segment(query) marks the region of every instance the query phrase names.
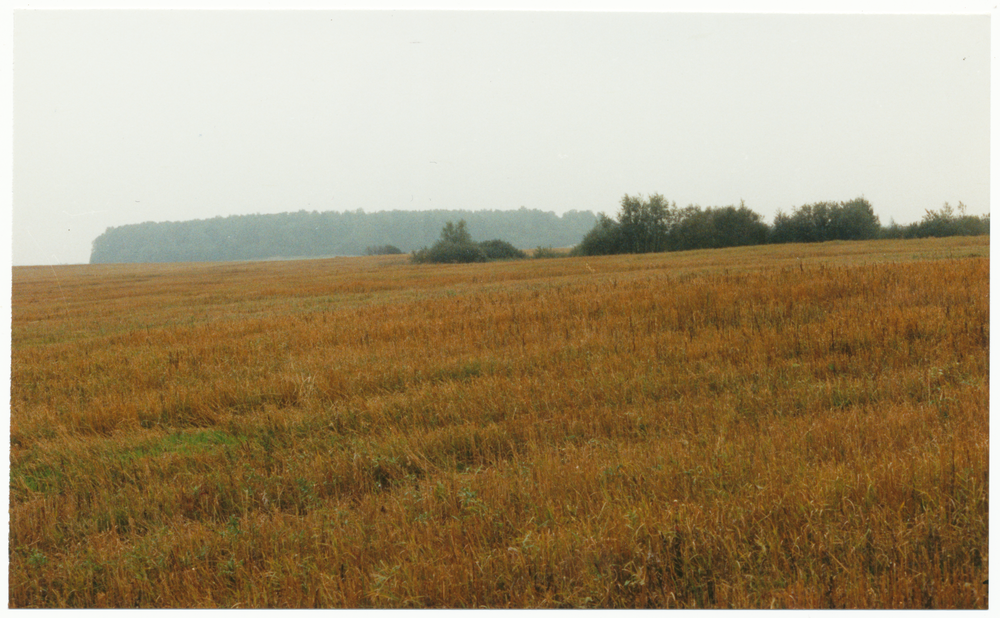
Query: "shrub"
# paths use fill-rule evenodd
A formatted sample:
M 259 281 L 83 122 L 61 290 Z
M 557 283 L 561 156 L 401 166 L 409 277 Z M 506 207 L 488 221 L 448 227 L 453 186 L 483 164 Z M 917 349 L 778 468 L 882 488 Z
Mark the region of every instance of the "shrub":
M 536 259 L 544 259 L 561 257 L 563 254 L 556 251 L 551 247 L 544 247 L 538 246 L 533 252 L 532 257 Z
M 399 248 L 390 244 L 385 245 L 375 246 L 370 246 L 366 248 L 366 255 L 370 256 L 375 255 L 395 255 L 404 253 Z
M 484 262 L 490 260 L 525 258 L 525 254 L 506 241 L 494 240 L 479 243 L 471 240 L 471 236 L 466 227 L 466 222 L 462 220 L 456 225 L 449 221 L 442 230 L 441 239 L 429 248 L 425 247 L 412 253 L 411 261 L 415 263 L 463 263 Z
M 414 263 L 464 263 L 485 262 L 487 257 L 484 251 L 475 243 L 456 243 L 441 240 L 430 247 L 413 252 L 411 259 Z
M 526 257 L 525 252 L 518 249 L 508 242 L 501 240 L 491 240 L 478 243 L 480 247 L 485 254 L 487 259 L 492 260 L 517 259 L 522 259 Z
M 979 217 L 966 214 L 966 205 L 959 201 L 957 208 L 958 213 L 947 201 L 939 211 L 927 210 L 921 222 L 907 226 L 905 235 L 909 238 L 985 235 L 990 233 L 989 228 L 990 216 L 987 214 Z

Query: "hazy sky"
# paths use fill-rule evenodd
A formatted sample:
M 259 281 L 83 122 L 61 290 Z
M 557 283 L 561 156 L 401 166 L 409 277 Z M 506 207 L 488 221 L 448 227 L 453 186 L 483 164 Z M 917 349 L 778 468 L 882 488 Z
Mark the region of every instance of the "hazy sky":
M 488 209 L 594 210 L 614 214 L 622 195 L 659 192 L 679 205 L 737 205 L 741 199 L 770 222 L 777 209 L 865 195 L 884 223 L 917 221 L 928 210 L 963 201 L 973 215 L 989 212 L 990 80 L 990 17 L 964 15 L 824 15 L 528 12 L 330 11 L 23 11 L 13 17 L 13 264 L 86 263 L 94 239 L 111 225 L 301 210 Z

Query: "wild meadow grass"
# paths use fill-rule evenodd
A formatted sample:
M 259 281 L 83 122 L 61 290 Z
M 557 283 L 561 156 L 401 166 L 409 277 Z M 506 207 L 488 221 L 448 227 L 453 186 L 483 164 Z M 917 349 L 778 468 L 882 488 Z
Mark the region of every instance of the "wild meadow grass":
M 663 254 L 435 266 L 410 264 L 406 256 L 253 263 L 15 267 L 13 273 L 9 593 L 10 607 L 457 607 L 978 608 L 988 607 L 989 319 L 989 238 L 985 237 L 771 246 Z

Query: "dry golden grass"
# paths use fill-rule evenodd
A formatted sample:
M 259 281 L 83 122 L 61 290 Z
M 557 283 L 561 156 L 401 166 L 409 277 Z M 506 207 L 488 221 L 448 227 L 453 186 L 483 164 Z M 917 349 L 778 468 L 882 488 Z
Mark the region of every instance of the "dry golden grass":
M 13 607 L 583 607 L 985 608 L 988 604 L 989 239 L 956 239 L 791 245 L 666 254 L 445 266 L 411 265 L 405 255 L 293 262 L 14 268 L 13 276 L 9 604 Z

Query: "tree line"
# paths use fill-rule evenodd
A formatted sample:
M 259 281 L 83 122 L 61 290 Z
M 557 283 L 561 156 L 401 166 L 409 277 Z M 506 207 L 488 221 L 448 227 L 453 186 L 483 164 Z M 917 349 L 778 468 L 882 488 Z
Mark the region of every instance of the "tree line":
M 742 201 L 740 206 L 710 207 L 690 206 L 679 208 L 659 194 L 631 196 L 626 195 L 622 198 L 617 218 L 601 214 L 594 226 L 573 249 L 573 255 L 597 255 L 656 252 L 794 242 L 820 242 L 834 240 L 862 240 L 882 238 L 916 238 L 932 236 L 975 235 L 989 234 L 989 215 L 975 216 L 966 214 L 966 207 L 960 201 L 957 210 L 946 203 L 940 211 L 928 210 L 921 221 L 904 226 L 893 223 L 883 227 L 865 197 L 843 202 L 820 202 L 793 208 L 790 213 L 777 212 L 772 225 L 765 223 L 762 216 L 746 207 Z
M 593 212 L 573 210 L 560 216 L 552 212 L 522 208 L 509 211 L 469 211 L 465 210 L 393 211 L 366 213 L 361 210 L 342 212 L 309 212 L 302 210 L 293 213 L 240 215 L 182 222 L 149 222 L 109 228 L 93 242 L 90 263 L 183 262 L 245 260 L 291 257 L 350 256 L 378 253 L 411 252 L 436 241 L 443 226 L 449 221 L 463 219 L 480 238 L 503 238 L 512 245 L 521 247 L 546 246 L 568 247 L 574 245 L 594 224 L 597 218 Z
M 596 255 L 674 251 L 778 243 L 989 234 L 990 215 L 970 216 L 962 202 L 955 208 L 946 203 L 939 211 L 928 210 L 920 222 L 883 226 L 866 198 L 858 198 L 845 202 L 818 202 L 778 212 L 770 225 L 746 205 L 703 208 L 693 204 L 681 209 L 659 194 L 623 196 L 617 217 L 572 210 L 564 215 L 522 208 L 514 211 L 458 211 L 318 212 L 242 215 L 184 222 L 143 223 L 109 228 L 94 241 L 90 263 L 214 261 L 400 253 L 412 253 L 414 262 L 480 261 L 523 257 L 518 248 L 574 246 L 571 255 Z M 480 237 L 504 240 L 473 240 L 470 229 Z

